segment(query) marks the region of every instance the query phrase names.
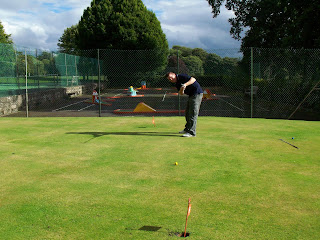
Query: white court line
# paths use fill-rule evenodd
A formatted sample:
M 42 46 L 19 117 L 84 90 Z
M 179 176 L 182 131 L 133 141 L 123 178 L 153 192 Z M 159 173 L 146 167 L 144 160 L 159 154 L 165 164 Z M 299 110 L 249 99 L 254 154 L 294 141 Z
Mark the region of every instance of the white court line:
M 83 102 L 89 99 L 85 99 L 85 100 L 71 104 L 65 106 L 57 109 L 52 110 L 52 112 L 61 110 L 62 109 L 69 107 L 73 105 L 75 105 Z M 92 106 L 93 106 L 95 105 L 90 105 L 86 107 L 78 110 L 77 111 L 81 111 Z M 113 95 L 116 96 L 120 95 L 123 93 L 118 93 L 120 94 Z M 99 95 L 101 96 L 106 95 L 107 93 L 103 94 Z M 115 91 L 111 91 L 111 93 L 117 91 L 119 90 L 113 90 Z M 74 111 L 76 110 L 70 110 L 70 111 Z M 69 111 L 69 110 L 65 110 L 65 111 Z
M 163 97 L 162 101 L 164 101 L 164 100 L 166 96 L 167 91 L 166 91 Z
M 85 100 L 71 104 L 68 105 L 57 109 L 52 110 L 52 112 L 57 111 L 61 109 L 66 108 L 73 105 L 81 103 L 87 100 L 86 98 Z
M 242 109 L 237 107 L 237 106 L 234 105 L 226 101 L 221 98 L 218 99 L 221 100 L 234 107 L 240 110 L 241 111 L 246 111 Z
M 76 111 L 81 111 L 90 107 L 94 106 L 94 104 L 90 105 L 86 107 L 82 108 Z

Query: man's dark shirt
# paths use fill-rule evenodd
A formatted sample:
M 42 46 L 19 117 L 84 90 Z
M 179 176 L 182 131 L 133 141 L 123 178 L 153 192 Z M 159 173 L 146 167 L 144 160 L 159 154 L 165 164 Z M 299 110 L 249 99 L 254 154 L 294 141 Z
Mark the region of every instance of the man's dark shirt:
M 190 96 L 192 96 L 198 94 L 203 93 L 203 91 L 200 85 L 196 80 L 193 84 L 186 87 L 184 93 Z M 185 74 L 176 74 L 177 79 L 177 83 L 176 81 L 175 86 L 178 90 L 179 91 L 182 85 L 183 84 L 189 81 L 191 77 L 189 75 Z

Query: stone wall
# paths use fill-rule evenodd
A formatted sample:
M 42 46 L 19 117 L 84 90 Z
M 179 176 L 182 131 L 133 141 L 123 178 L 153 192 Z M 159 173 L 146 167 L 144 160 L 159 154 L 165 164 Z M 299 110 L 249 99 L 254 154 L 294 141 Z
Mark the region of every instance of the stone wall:
M 30 108 L 38 107 L 45 104 L 47 105 L 64 98 L 76 97 L 82 95 L 84 90 L 84 86 L 74 86 L 70 87 L 51 89 L 45 90 L 28 93 L 28 104 Z M 17 112 L 20 110 L 25 110 L 26 106 L 26 95 L 24 94 L 22 95 L 16 95 L 4 97 L 0 97 L 0 116 L 6 115 Z

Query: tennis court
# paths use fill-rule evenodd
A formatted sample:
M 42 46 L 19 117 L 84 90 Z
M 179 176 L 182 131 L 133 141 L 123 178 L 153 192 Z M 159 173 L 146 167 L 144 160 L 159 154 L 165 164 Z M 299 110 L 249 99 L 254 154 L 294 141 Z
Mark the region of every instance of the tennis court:
M 26 90 L 26 85 L 22 83 L 16 84 L 18 83 L 1 83 L 0 86 L 0 97 L 7 96 L 17 95 L 21 95 L 25 94 Z M 39 83 L 28 83 L 28 92 L 30 93 L 39 91 L 40 88 L 42 90 L 46 89 L 50 89 L 58 87 L 53 83 L 45 83 L 47 84 Z
M 62 99 L 53 103 L 47 104 L 44 103 L 35 109 L 29 108 L 29 116 L 82 116 L 86 117 L 97 116 L 106 116 L 117 116 L 150 115 L 150 114 L 166 116 L 183 116 L 188 97 L 187 95 L 179 96 L 174 88 L 151 88 L 149 89 L 138 89 L 137 96 L 128 96 L 128 89 L 108 89 L 101 93 L 101 106 L 98 102 L 93 103 L 92 99 L 92 95 L 87 94 L 67 99 Z M 229 95 L 216 93 L 209 98 L 204 98 L 200 110 L 200 116 L 246 117 L 250 117 L 251 107 L 251 101 L 240 95 Z M 133 112 L 137 105 L 142 102 L 157 111 L 147 113 Z M 268 109 L 256 104 L 253 110 L 268 113 Z M 9 116 L 23 116 L 24 111 Z

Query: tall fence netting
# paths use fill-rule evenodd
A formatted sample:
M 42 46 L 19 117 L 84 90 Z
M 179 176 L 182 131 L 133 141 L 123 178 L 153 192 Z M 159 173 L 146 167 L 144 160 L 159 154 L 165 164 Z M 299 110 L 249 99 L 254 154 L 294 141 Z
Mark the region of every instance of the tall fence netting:
M 186 51 L 171 49 L 169 54 L 156 50 L 124 50 L 100 49 L 80 51 L 75 54 L 70 54 L 18 47 L 10 44 L 0 44 L 0 116 L 103 116 L 172 115 L 183 116 L 187 97 L 178 95 L 176 90 L 164 76 L 166 72 L 185 73 L 195 77 L 204 90 L 204 98 L 201 105 L 200 116 L 242 117 L 294 119 L 320 120 L 320 96 L 319 92 L 320 68 L 320 50 L 270 49 L 250 48 L 241 50 L 237 49 L 208 50 L 196 49 L 190 49 Z

